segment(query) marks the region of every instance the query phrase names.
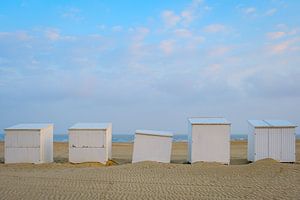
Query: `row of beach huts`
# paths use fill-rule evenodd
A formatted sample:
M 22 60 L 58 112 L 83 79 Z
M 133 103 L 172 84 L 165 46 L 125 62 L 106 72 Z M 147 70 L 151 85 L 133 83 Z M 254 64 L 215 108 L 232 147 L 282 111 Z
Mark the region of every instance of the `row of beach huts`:
M 271 158 L 281 162 L 295 162 L 295 158 L 296 126 L 285 120 L 249 120 L 248 145 L 248 160 L 253 162 L 262 159 Z M 197 118 L 188 118 L 188 162 L 192 163 L 200 161 L 207 162 L 218 162 L 226 164 L 230 164 L 230 141 L 231 123 L 224 118 Z M 53 162 L 53 124 L 20 124 L 5 129 L 5 163 L 44 163 Z M 105 163 L 112 158 L 112 123 L 79 123 L 69 128 L 68 132 L 69 136 L 69 161 L 73 163 L 90 162 L 98 162 Z M 172 142 L 173 133 L 165 131 L 143 130 L 136 130 L 135 135 L 132 162 L 149 161 L 153 161 L 169 163 L 171 158 Z

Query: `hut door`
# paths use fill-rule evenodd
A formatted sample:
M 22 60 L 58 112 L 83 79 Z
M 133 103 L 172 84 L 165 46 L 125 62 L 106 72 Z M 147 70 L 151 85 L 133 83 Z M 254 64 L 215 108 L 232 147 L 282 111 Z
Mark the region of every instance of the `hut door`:
M 271 158 L 275 160 L 280 161 L 281 159 L 281 129 L 277 128 L 270 128 L 269 131 L 269 158 Z
M 295 160 L 295 134 L 294 129 L 290 128 L 283 128 L 282 131 L 282 141 L 281 150 L 282 154 L 281 155 L 281 162 L 294 162 Z
M 255 128 L 255 156 L 254 154 L 255 161 L 262 159 L 268 158 L 269 154 L 268 156 L 268 129 L 264 128 L 259 129 L 258 127 L 256 130 Z

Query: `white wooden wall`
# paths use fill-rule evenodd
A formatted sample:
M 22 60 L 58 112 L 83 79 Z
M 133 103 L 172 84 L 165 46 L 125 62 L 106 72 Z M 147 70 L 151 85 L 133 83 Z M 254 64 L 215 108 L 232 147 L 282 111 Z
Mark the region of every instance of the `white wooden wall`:
M 230 125 L 192 125 L 192 133 L 191 160 L 191 164 L 198 161 L 211 162 L 218 162 L 226 164 L 230 164 Z
M 271 158 L 278 161 L 283 162 L 295 162 L 295 128 L 274 128 L 270 127 L 272 128 L 255 128 L 255 142 L 254 147 L 255 145 L 254 153 L 255 157 L 254 161 L 255 161 L 267 158 Z
M 248 133 L 247 148 L 247 156 L 248 160 L 253 162 L 254 160 L 254 138 L 255 130 L 253 126 L 249 125 L 248 128 Z
M 109 131 L 103 130 L 91 130 L 85 129 L 87 130 L 69 130 L 69 161 L 73 163 L 90 162 L 99 162 L 104 163 L 108 161 L 109 155 L 108 151 L 111 149 L 111 142 L 108 140 L 111 140 L 111 134 L 107 133 Z
M 281 162 L 295 162 L 296 158 L 295 151 L 296 149 L 295 144 L 296 140 L 295 133 L 295 128 L 283 128 L 282 131 L 282 147 L 281 158 Z
M 108 128 L 106 132 L 106 134 L 107 140 L 106 138 L 107 144 L 107 150 L 106 154 L 107 152 L 107 157 L 108 159 L 112 159 L 112 124 L 110 123 Z
M 168 137 L 162 136 L 151 135 L 135 134 L 134 146 L 133 151 L 133 156 L 132 161 L 133 163 L 143 161 L 154 161 L 166 163 L 170 163 L 172 146 L 172 137 Z
M 191 155 L 192 155 L 191 150 L 192 152 L 192 125 L 189 121 L 188 124 L 188 162 L 190 162 L 191 164 L 192 160 Z
M 42 163 L 53 162 L 53 126 L 48 126 L 50 127 L 39 130 L 5 130 L 5 163 Z
M 14 130 L 7 130 L 5 136 L 5 163 L 40 163 L 40 132 L 38 131 Z
M 268 151 L 269 156 L 268 157 L 278 161 L 282 160 L 281 159 L 281 148 L 282 150 L 281 143 L 282 134 L 281 132 L 281 128 L 270 128 L 268 129 L 269 133 L 269 152 Z

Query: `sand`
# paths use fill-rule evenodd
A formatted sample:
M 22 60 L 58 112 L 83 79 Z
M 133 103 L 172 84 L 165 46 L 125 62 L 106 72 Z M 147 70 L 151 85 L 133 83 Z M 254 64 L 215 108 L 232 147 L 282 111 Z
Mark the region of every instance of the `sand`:
M 105 166 L 97 163 L 71 164 L 67 162 L 68 147 L 66 143 L 54 143 L 54 149 L 55 163 L 35 165 L 31 164 L 3 164 L 3 141 L 0 145 L 0 199 L 300 199 L 300 141 L 297 141 L 297 162 L 293 164 L 284 164 L 268 159 L 248 164 L 246 157 L 246 142 L 231 142 L 231 165 L 228 166 L 214 163 L 181 164 L 186 162 L 186 143 L 173 143 L 172 164 L 166 164 L 151 162 L 145 162 L 130 164 L 132 151 L 132 144 L 123 144 L 119 143 L 113 144 L 113 159 L 116 163 L 112 166 Z

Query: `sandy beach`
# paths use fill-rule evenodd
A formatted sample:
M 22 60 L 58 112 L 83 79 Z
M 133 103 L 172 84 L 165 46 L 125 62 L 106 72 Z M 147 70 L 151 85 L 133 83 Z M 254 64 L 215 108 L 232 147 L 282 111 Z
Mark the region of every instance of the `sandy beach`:
M 204 163 L 186 164 L 187 144 L 182 142 L 173 144 L 171 164 L 166 164 L 151 162 L 144 162 L 131 164 L 132 144 L 126 143 L 113 143 L 113 161 L 107 166 L 96 163 L 72 164 L 68 163 L 68 143 L 54 143 L 54 150 L 55 163 L 35 165 L 31 164 L 3 164 L 4 158 L 4 143 L 0 142 L 0 199 L 300 199 L 300 141 L 297 140 L 297 162 L 293 164 L 287 164 L 279 163 L 269 159 L 249 164 L 246 159 L 246 153 L 247 143 L 242 141 L 231 142 L 231 165 L 227 166 L 215 163 Z

